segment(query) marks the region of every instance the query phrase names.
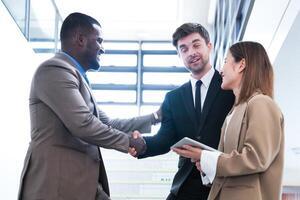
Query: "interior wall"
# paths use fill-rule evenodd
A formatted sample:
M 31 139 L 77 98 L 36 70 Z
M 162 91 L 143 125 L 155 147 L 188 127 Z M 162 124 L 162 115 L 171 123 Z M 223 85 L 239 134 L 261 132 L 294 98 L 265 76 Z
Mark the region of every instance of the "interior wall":
M 275 4 L 273 0 L 255 0 L 253 8 L 242 40 L 251 40 L 259 42 L 265 47 L 267 51 L 271 61 L 273 63 L 292 25 L 299 11 L 300 7 L 300 0 L 277 0 Z
M 287 36 L 282 45 L 276 58 L 274 63 L 275 81 L 275 98 L 281 108 L 285 118 L 286 148 L 285 170 L 284 177 L 284 184 L 294 186 L 300 186 L 300 176 L 299 172 L 300 164 L 300 128 L 299 124 L 300 104 L 300 89 L 299 85 L 300 71 L 300 47 L 300 14 L 299 12 Z
M 0 82 L 1 90 L 0 107 L 1 113 L 1 129 L 0 133 L 1 137 L 0 152 L 1 163 L 0 164 L 0 199 L 12 200 L 17 198 L 19 180 L 21 171 L 23 166 L 23 162 L 28 145 L 30 133 L 28 102 L 29 90 L 32 75 L 36 66 L 35 55 L 33 51 L 1 1 L 0 2 L 0 24 L 1 28 L 0 35 L 0 50 L 1 60 L 0 58 L 1 74 Z

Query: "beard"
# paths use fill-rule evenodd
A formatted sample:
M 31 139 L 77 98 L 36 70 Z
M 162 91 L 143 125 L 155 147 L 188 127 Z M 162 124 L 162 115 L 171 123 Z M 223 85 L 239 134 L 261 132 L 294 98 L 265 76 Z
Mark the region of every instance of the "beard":
M 206 70 L 206 68 L 207 64 L 208 66 L 209 60 L 203 60 L 203 62 L 202 62 L 197 65 L 190 65 L 187 67 L 189 71 L 193 74 L 199 74 Z
M 97 59 L 93 59 L 95 60 L 91 60 L 89 64 L 89 69 L 95 71 L 99 71 L 101 67 L 101 66 Z

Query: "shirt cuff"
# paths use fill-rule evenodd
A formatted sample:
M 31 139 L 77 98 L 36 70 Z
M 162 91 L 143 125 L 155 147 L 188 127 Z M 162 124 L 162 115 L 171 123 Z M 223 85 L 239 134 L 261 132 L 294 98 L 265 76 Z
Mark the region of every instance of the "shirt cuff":
M 206 175 L 207 174 L 201 173 L 200 172 L 201 178 L 203 185 L 209 185 L 211 183 L 209 179 Z
M 208 183 L 212 183 L 215 178 L 216 174 L 216 172 L 218 157 L 220 156 L 221 152 L 216 151 L 216 152 L 211 151 L 203 150 L 201 155 L 201 159 L 200 163 L 201 165 L 201 169 L 205 176 L 205 180 L 206 179 L 210 182 Z M 202 180 L 203 182 L 203 177 Z
M 154 125 L 160 122 L 158 115 L 155 111 L 153 114 L 152 112 L 154 120 L 152 122 L 153 126 Z

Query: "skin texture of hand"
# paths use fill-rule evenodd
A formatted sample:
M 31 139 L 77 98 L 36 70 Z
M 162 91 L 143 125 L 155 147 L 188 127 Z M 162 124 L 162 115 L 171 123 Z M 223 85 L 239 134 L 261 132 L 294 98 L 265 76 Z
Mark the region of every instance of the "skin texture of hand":
M 200 160 L 201 159 L 201 155 L 202 151 L 200 148 L 191 146 L 189 145 L 183 145 L 182 147 L 178 148 L 172 148 L 173 151 L 182 156 L 187 158 L 191 158 L 192 163 L 193 162 L 196 162 Z
M 136 157 L 137 156 L 137 152 L 136 152 L 135 148 L 133 148 L 129 147 L 128 152 L 131 156 Z
M 199 171 L 203 171 L 201 169 L 200 161 L 197 161 L 195 164 L 195 165 Z
M 132 136 L 135 140 L 136 139 L 141 137 L 142 139 L 142 136 L 140 132 L 136 130 L 133 132 L 132 131 Z
M 136 148 L 131 146 L 131 148 L 130 146 L 128 152 L 131 156 L 136 157 L 137 157 L 139 153 L 140 153 L 142 152 L 137 152 Z M 132 132 L 131 137 L 131 138 L 136 139 L 142 139 L 143 141 L 143 138 L 140 132 L 136 130 L 137 131 Z

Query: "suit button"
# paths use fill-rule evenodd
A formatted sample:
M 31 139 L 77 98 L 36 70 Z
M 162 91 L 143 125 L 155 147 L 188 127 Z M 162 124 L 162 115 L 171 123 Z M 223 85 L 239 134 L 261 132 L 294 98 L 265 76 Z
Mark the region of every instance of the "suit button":
M 196 136 L 196 139 L 200 141 L 201 140 L 201 136 Z

